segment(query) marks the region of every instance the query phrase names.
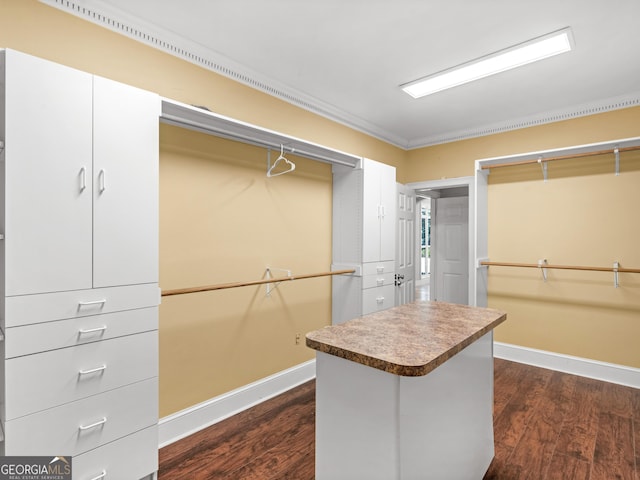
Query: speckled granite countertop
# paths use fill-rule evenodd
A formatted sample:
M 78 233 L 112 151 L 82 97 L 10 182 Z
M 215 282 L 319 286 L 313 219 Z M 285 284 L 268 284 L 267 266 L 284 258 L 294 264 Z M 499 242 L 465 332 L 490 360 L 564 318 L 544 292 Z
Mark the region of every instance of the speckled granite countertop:
M 470 344 L 506 320 L 506 314 L 490 309 L 438 302 L 414 302 L 354 319 L 344 323 L 330 326 L 306 334 L 306 345 L 310 348 L 401 376 L 424 376 Z

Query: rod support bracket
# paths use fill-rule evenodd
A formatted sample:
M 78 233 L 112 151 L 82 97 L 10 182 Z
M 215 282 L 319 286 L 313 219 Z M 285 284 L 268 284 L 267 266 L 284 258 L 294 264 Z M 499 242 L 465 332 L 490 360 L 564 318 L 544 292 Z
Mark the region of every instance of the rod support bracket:
M 544 267 L 548 264 L 547 259 L 540 259 L 538 262 L 538 266 L 541 270 L 544 282 L 547 282 L 548 277 L 547 276 L 547 268 Z
M 548 167 L 547 162 L 542 160 L 544 159 L 542 157 L 541 154 L 538 158 L 538 164 L 540 164 L 542 169 L 543 177 L 544 182 L 547 182 L 548 178 Z
M 615 161 L 615 175 L 618 176 L 620 175 L 620 155 L 619 148 L 617 145 L 614 149 Z
M 285 272 L 287 277 L 292 277 L 291 270 L 271 267 L 267 267 L 266 270 L 265 275 L 267 279 L 272 278 L 271 272 L 274 270 Z M 277 289 L 281 282 L 271 282 L 266 284 L 266 296 L 269 297 L 274 290 Z
M 619 274 L 618 270 L 620 267 L 620 263 L 617 261 L 613 263 L 614 283 L 614 287 L 617 288 L 619 287 Z

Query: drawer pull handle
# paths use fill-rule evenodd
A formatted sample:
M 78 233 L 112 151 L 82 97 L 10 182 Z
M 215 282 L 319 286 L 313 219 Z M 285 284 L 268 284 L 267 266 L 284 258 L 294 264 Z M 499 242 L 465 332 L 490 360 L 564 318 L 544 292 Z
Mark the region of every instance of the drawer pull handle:
M 89 480 L 100 480 L 106 477 L 107 472 L 104 470 L 103 469 L 102 473 L 97 476 L 96 476 Z
M 104 371 L 107 367 L 106 365 L 102 365 L 102 366 L 91 369 L 85 370 L 79 370 L 79 375 L 85 375 L 100 372 Z
M 382 304 L 384 301 L 384 297 L 378 297 L 377 296 L 376 301 L 378 304 Z
M 88 301 L 84 302 L 79 300 L 78 304 L 78 308 L 79 308 L 96 305 L 104 306 L 105 303 L 106 305 L 106 299 L 100 299 L 102 300 Z
M 376 267 L 377 273 L 384 273 L 384 266 L 378 266 Z
M 99 327 L 90 329 L 79 329 L 78 332 L 80 334 L 87 334 L 106 331 L 107 327 L 108 326 L 103 326 Z
M 107 422 L 107 418 L 103 417 L 101 420 L 89 425 L 80 425 L 79 428 L 80 431 L 84 431 L 98 427 L 102 426 Z
M 383 286 L 384 284 L 384 280 L 383 278 L 381 279 L 377 279 L 377 285 L 379 286 Z

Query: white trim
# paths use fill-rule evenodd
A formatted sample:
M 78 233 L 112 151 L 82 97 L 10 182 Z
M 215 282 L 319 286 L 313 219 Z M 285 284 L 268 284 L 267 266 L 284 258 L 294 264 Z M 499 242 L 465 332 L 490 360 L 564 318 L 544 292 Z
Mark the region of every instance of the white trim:
M 617 97 L 609 98 L 496 123 L 480 125 L 474 128 L 434 135 L 412 140 L 401 137 L 350 113 L 290 87 L 238 63 L 213 50 L 209 49 L 165 29 L 160 28 L 146 21 L 115 8 L 100 0 L 38 0 L 43 3 L 77 16 L 182 59 L 210 70 L 273 96 L 287 102 L 405 150 L 409 150 L 495 134 L 640 105 L 640 91 Z
M 494 342 L 494 357 L 534 366 L 595 379 L 640 389 L 640 369 L 631 367 L 551 352 L 498 342 Z
M 315 378 L 315 359 L 313 359 L 252 383 L 160 419 L 159 424 L 159 449 L 199 431 L 284 392 Z
M 175 33 L 152 24 L 138 17 L 131 15 L 100 0 L 40 0 L 40 2 L 59 9 L 111 30 L 159 50 L 197 65 L 309 111 L 406 150 L 407 140 L 359 117 L 264 75 L 221 54 Z
M 640 105 L 640 92 L 634 92 L 626 95 L 603 99 L 569 107 L 544 112 L 534 115 L 509 119 L 505 121 L 489 124 L 480 125 L 474 128 L 444 133 L 411 140 L 406 147 L 407 151 L 435 145 L 454 142 L 516 130 L 602 113 L 621 109 L 634 107 Z

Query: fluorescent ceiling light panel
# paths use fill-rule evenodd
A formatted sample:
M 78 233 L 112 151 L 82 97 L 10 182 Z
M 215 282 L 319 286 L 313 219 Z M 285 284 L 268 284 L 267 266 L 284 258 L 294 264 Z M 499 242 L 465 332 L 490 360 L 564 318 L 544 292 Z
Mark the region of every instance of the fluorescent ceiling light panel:
M 569 51 L 573 48 L 573 40 L 570 27 L 560 30 L 472 61 L 427 77 L 408 83 L 400 86 L 403 90 L 414 98 L 418 98 L 489 76 Z

